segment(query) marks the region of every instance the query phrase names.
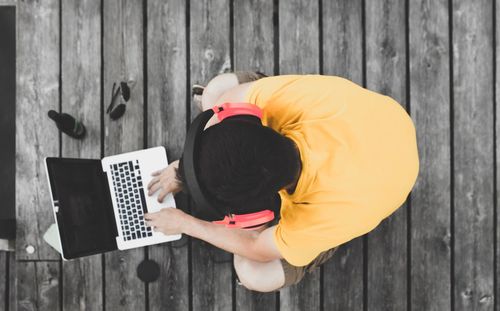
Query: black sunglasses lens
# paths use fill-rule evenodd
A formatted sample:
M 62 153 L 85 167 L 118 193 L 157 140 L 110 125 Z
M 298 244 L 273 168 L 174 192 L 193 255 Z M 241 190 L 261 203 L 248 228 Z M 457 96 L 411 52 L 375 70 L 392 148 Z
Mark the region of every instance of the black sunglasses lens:
M 120 104 L 110 112 L 110 118 L 114 120 L 116 120 L 123 116 L 125 112 L 126 108 L 125 104 Z
M 130 98 L 130 88 L 127 83 L 123 82 L 121 82 L 120 85 L 122 93 L 122 96 L 125 101 L 128 101 Z

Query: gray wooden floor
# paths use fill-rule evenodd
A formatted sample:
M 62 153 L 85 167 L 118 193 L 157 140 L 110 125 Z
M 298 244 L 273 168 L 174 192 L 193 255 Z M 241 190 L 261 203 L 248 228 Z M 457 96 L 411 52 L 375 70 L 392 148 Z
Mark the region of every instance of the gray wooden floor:
M 498 7 L 493 0 L 268 0 L 163 0 L 29 0 L 18 1 L 17 124 L 16 202 L 19 228 L 16 255 L 0 254 L 0 310 L 368 310 L 498 310 L 498 241 L 497 184 L 498 173 L 497 138 L 500 128 L 497 120 L 497 59 Z M 236 285 L 229 255 L 197 240 L 184 239 L 172 244 L 96 256 L 66 263 L 40 238 L 53 220 L 43 164 L 44 156 L 87 157 L 95 158 L 150 146 L 165 145 L 170 159 L 179 158 L 188 122 L 200 111 L 190 102 L 190 84 L 207 82 L 213 75 L 232 70 L 260 70 L 269 74 L 318 73 L 344 76 L 375 91 L 394 97 L 410 112 L 417 129 L 421 164 L 421 174 L 408 202 L 374 231 L 343 246 L 334 259 L 295 287 L 269 294 L 252 293 Z M 102 111 L 109 101 L 113 80 L 130 79 L 137 81 L 125 117 L 114 123 Z M 60 135 L 45 113 L 50 109 L 62 110 L 82 119 L 90 134 L 82 143 Z M 136 277 L 136 265 L 147 257 L 159 262 L 163 272 L 157 282 L 146 285 Z M 178 206 L 189 211 L 187 198 L 178 196 Z M 34 246 L 35 252 L 27 253 L 27 246 Z

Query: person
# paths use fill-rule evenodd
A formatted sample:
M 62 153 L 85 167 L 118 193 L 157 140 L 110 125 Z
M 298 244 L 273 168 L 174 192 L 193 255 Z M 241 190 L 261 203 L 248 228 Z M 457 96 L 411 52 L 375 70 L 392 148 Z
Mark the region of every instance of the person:
M 250 230 L 229 228 L 199 219 L 178 209 L 166 209 L 146 215 L 147 225 L 166 234 L 185 234 L 205 241 L 234 254 L 234 266 L 239 280 L 247 289 L 264 292 L 274 291 L 298 283 L 306 273 L 314 270 L 331 258 L 340 245 L 369 232 L 404 203 L 417 178 L 419 165 L 415 130 L 412 120 L 403 108 L 392 98 L 373 92 L 341 77 L 317 75 L 286 75 L 270 77 L 251 72 L 238 72 L 219 75 L 210 81 L 201 95 L 201 109 L 206 110 L 226 102 L 255 104 L 263 110 L 262 126 L 245 122 L 217 122 L 212 118 L 203 133 L 199 156 L 200 183 L 213 198 L 230 205 L 232 214 L 242 214 L 267 208 L 262 202 L 279 192 L 279 223 Z M 175 161 L 162 171 L 157 172 L 148 186 L 150 196 L 157 193 L 160 201 L 169 193 L 183 190 L 183 176 L 179 169 L 179 162 Z

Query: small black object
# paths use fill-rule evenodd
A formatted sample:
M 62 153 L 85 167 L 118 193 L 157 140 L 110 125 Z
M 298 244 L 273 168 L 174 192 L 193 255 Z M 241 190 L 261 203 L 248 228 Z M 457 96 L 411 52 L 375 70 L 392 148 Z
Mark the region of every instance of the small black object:
M 202 95 L 204 91 L 205 87 L 200 85 L 195 84 L 195 85 L 192 86 L 192 93 L 193 97 L 195 95 Z
M 106 110 L 106 113 L 109 114 L 112 120 L 116 120 L 123 116 L 126 110 L 125 104 L 130 100 L 131 91 L 128 83 L 124 82 L 120 82 L 120 85 L 116 89 L 117 84 L 113 83 L 111 95 L 112 94 L 110 103 Z M 116 107 L 115 104 L 118 100 L 120 102 Z M 122 100 L 120 100 L 123 99 L 123 103 Z
M 16 235 L 16 220 L 14 219 L 1 219 L 0 217 L 0 239 L 7 239 L 7 240 L 11 239 L 15 239 Z
M 70 115 L 65 113 L 59 113 L 51 109 L 48 113 L 49 118 L 55 121 L 58 128 L 64 133 L 73 138 L 80 139 L 84 137 L 86 133 L 86 130 L 83 124 Z
M 140 280 L 144 282 L 153 282 L 157 280 L 159 276 L 160 272 L 160 268 L 159 266 L 155 261 L 151 260 L 144 260 L 138 265 L 137 270 L 137 274 Z

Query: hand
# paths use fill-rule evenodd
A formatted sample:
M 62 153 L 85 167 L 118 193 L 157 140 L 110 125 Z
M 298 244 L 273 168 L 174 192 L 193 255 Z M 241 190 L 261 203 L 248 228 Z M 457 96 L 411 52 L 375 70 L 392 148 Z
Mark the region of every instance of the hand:
M 158 197 L 158 202 L 162 203 L 167 194 L 170 193 L 174 194 L 182 190 L 182 183 L 176 178 L 177 171 L 179 164 L 179 160 L 172 162 L 167 168 L 152 173 L 153 178 L 147 186 L 148 190 L 148 195 L 150 196 L 160 190 Z
M 146 225 L 152 227 L 154 231 L 161 232 L 166 235 L 171 235 L 180 234 L 184 233 L 184 229 L 188 223 L 190 216 L 179 209 L 173 208 L 162 208 L 159 212 L 151 213 L 146 213 L 144 216 L 146 221 Z

